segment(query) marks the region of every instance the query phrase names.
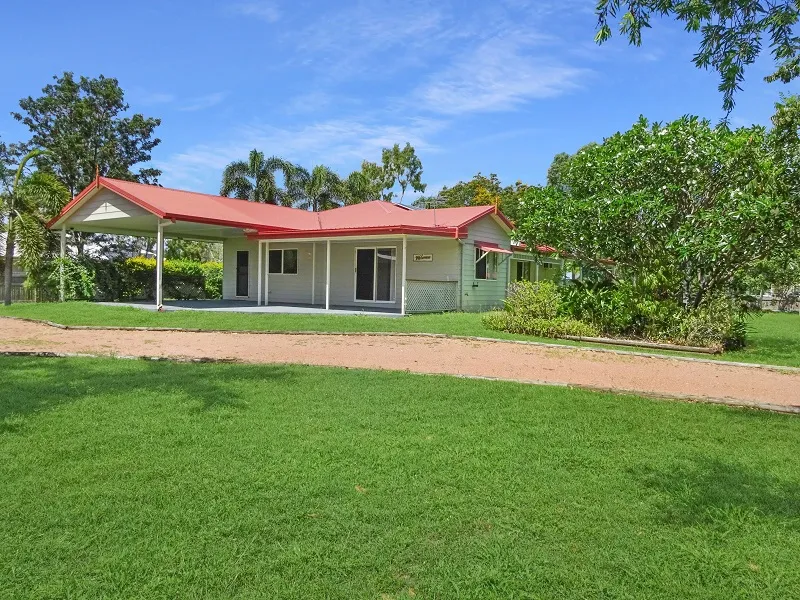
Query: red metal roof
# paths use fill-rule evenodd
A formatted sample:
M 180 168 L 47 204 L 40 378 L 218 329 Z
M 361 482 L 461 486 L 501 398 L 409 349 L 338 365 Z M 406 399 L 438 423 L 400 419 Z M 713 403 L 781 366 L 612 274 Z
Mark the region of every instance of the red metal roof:
M 492 213 L 511 230 L 514 226 L 495 206 L 486 206 L 411 210 L 407 207 L 387 202 L 375 201 L 317 212 L 253 202 L 100 177 L 71 201 L 48 226 L 54 225 L 71 212 L 89 193 L 98 188 L 105 188 L 118 194 L 163 219 L 168 219 L 231 226 L 254 230 L 253 237 L 277 239 L 302 235 L 311 237 L 395 233 L 454 236 L 464 236 L 467 225 Z

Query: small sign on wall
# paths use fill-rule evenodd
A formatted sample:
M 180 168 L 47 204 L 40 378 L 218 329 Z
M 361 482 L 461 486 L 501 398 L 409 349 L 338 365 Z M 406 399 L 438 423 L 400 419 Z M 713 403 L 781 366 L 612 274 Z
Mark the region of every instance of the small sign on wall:
M 413 262 L 432 262 L 433 260 L 433 255 L 431 254 L 414 254 L 413 257 Z

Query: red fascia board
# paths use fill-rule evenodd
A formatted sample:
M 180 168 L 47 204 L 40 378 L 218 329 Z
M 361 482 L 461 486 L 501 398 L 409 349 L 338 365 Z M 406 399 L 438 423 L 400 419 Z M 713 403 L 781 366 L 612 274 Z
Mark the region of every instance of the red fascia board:
M 337 229 L 297 230 L 281 232 L 273 232 L 261 231 L 247 236 L 252 239 L 289 239 L 298 237 L 303 238 L 328 237 L 341 237 L 359 235 L 391 235 L 416 234 L 444 237 L 458 237 L 458 228 L 448 227 L 426 228 L 428 227 L 397 226 L 391 227 L 357 228 Z

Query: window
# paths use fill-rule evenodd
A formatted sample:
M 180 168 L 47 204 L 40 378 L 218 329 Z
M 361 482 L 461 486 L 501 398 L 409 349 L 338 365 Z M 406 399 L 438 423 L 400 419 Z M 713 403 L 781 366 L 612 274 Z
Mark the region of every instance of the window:
M 287 249 L 285 250 L 270 250 L 268 258 L 269 270 L 270 274 L 298 274 L 298 249 Z
M 475 279 L 497 279 L 497 257 L 495 252 L 488 252 L 480 248 L 475 248 Z
M 518 261 L 516 267 L 516 281 L 531 281 L 531 263 L 527 261 Z

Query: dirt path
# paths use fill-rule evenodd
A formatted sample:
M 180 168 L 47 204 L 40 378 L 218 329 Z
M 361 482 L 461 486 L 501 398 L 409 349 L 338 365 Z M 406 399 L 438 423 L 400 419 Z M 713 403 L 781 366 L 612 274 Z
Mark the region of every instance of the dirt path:
M 427 337 L 307 334 L 274 334 L 109 330 L 64 330 L 42 324 L 9 319 L 0 319 L 0 351 L 39 351 L 109 355 L 231 359 L 252 363 L 290 363 L 412 371 L 552 383 L 634 392 L 680 398 L 701 398 L 740 404 L 758 404 L 800 409 L 800 373 L 653 356 L 649 357 L 566 347 L 561 348 L 501 342 Z

